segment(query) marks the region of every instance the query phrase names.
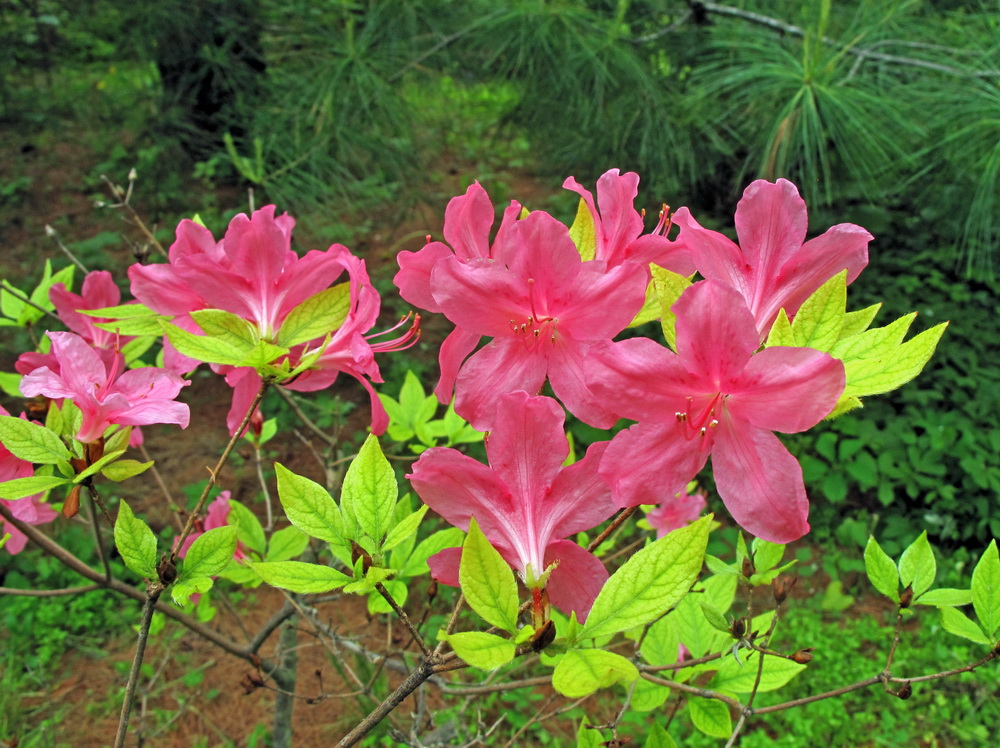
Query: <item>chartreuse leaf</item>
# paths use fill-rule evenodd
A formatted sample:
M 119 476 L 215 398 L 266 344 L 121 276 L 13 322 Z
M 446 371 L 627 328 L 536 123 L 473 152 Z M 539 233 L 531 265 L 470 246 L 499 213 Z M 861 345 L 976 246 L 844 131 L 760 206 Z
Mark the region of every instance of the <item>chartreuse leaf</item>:
M 20 418 L 9 416 L 0 416 L 0 442 L 16 457 L 37 464 L 53 464 L 71 459 L 72 455 L 56 434 L 44 427 Z
M 180 579 L 175 582 L 171 588 L 171 594 L 174 601 L 177 605 L 184 606 L 189 602 L 191 595 L 196 594 L 203 594 L 213 587 L 214 581 L 211 576 L 201 576 L 188 579 Z
M 238 350 L 249 351 L 258 341 L 260 337 L 259 333 L 252 324 L 233 313 L 218 309 L 204 309 L 191 312 L 191 317 L 207 336 L 226 343 Z
M 656 722 L 653 722 L 650 731 L 644 744 L 644 748 L 676 748 L 676 743 L 667 731 Z
M 933 353 L 948 323 L 944 322 L 919 334 L 910 340 L 895 348 L 887 351 L 880 357 L 845 362 L 845 369 L 847 376 L 847 384 L 844 394 L 859 397 L 883 393 L 895 389 L 914 378 L 922 370 Z
M 111 452 L 107 452 L 98 460 L 93 463 L 75 476 L 73 483 L 79 483 L 101 470 L 106 466 L 112 463 L 126 451 L 125 448 Z
M 422 520 L 429 508 L 425 505 L 420 507 L 417 511 L 410 514 L 401 521 L 388 533 L 382 546 L 382 551 L 387 551 L 395 547 L 409 537 L 416 533 Z
M 927 538 L 927 534 L 925 530 L 903 553 L 899 562 L 900 581 L 904 588 L 912 585 L 913 595 L 916 599 L 930 588 L 936 575 L 936 563 L 932 549 Z
M 309 536 L 294 526 L 289 526 L 273 533 L 267 545 L 265 560 L 269 562 L 276 562 L 289 560 L 303 553 L 309 544 Z
M 596 256 L 596 229 L 593 217 L 584 199 L 581 198 L 578 204 L 577 212 L 573 223 L 569 230 L 569 234 L 577 249 L 583 261 L 593 260 Z
M 980 644 L 993 644 L 993 640 L 985 635 L 978 625 L 959 610 L 952 607 L 940 607 L 942 627 L 948 632 Z
M 101 474 L 105 477 L 115 482 L 120 482 L 140 474 L 144 472 L 154 464 L 154 460 L 143 463 L 133 459 L 124 459 L 105 466 L 101 470 Z
M 350 309 L 350 283 L 342 283 L 314 294 L 293 308 L 282 323 L 276 342 L 280 345 L 290 347 L 321 337 L 340 328 L 347 316 Z
M 882 305 L 880 302 L 864 309 L 852 312 L 847 312 L 844 316 L 840 334 L 842 340 L 864 332 L 869 326 L 880 309 Z
M 518 604 L 517 586 L 512 569 L 493 547 L 472 517 L 463 548 L 459 571 L 460 587 L 471 608 L 489 623 L 511 633 L 515 633 Z
M 645 300 L 643 306 L 628 326 L 635 327 L 660 318 L 661 316 L 661 306 L 659 297 L 654 284 L 651 282 L 647 285 Z
M 691 283 L 690 279 L 655 265 L 651 265 L 653 284 L 659 300 L 661 325 L 666 341 L 673 350 L 676 345 L 676 315 L 672 313 L 671 308 Z
M 16 500 L 47 491 L 59 486 L 71 483 L 70 479 L 58 476 L 49 476 L 39 475 L 16 479 L 0 483 L 0 499 L 9 500 Z
M 485 670 L 493 670 L 510 662 L 514 659 L 516 648 L 512 641 L 493 634 L 482 632 L 464 632 L 448 635 L 444 637 L 460 658 L 473 667 Z
M 639 551 L 617 570 L 605 584 L 596 598 L 580 637 L 601 637 L 651 622 L 671 608 L 683 597 L 695 580 L 702 565 L 713 515 L 708 515 L 690 525 L 674 531 Z
M 235 500 L 229 500 L 230 512 L 227 519 L 228 524 L 237 528 L 237 539 L 250 549 L 260 554 L 264 554 L 267 545 L 263 528 L 260 522 L 254 514 L 240 502 Z
M 783 307 L 779 312 L 772 326 L 765 343 L 765 347 L 782 346 L 791 347 L 795 347 L 795 339 L 789 319 Z
M 755 571 L 759 573 L 770 571 L 780 562 L 784 554 L 785 546 L 758 538 L 754 538 L 752 544 L 753 560 Z
M 576 739 L 576 748 L 600 748 L 603 744 L 601 733 L 599 730 L 587 728 L 590 723 L 585 716 L 581 721 L 580 727 L 578 729 Z
M 639 678 L 639 672 L 635 665 L 623 656 L 600 649 L 578 649 L 568 651 L 557 664 L 552 676 L 552 686 L 559 693 L 569 698 L 582 698 L 600 689 L 619 683 L 629 683 Z
M 720 738 L 728 738 L 732 733 L 732 722 L 728 706 L 718 700 L 695 697 L 690 697 L 687 702 L 690 716 L 693 723 L 696 728 L 707 735 Z
M 705 618 L 712 627 L 721 632 L 728 633 L 732 630 L 729 623 L 725 618 L 722 613 L 711 605 L 699 600 L 699 604 L 704 614 Z
M 941 607 L 946 606 L 961 606 L 973 603 L 973 595 L 971 590 L 966 590 L 950 588 L 939 588 L 930 590 L 923 594 L 916 603 L 924 605 Z
M 1000 562 L 996 540 L 992 540 L 990 544 L 977 564 L 973 572 L 971 589 L 973 606 L 983 630 L 991 639 L 995 639 L 1000 625 Z
M 758 663 L 756 659 L 750 659 L 741 665 L 734 657 L 725 657 L 721 662 L 715 675 L 709 683 L 708 688 L 718 691 L 740 693 L 748 693 L 753 692 L 758 670 Z M 806 666 L 784 658 L 765 656 L 758 692 L 763 692 L 775 690 L 783 686 L 807 667 Z
M 643 679 L 639 679 L 632 690 L 631 708 L 640 711 L 650 711 L 660 708 L 665 702 L 672 692 L 670 688 L 653 683 Z
M 394 473 L 374 434 L 370 434 L 349 467 L 343 482 L 342 503 L 345 511 L 353 515 L 361 529 L 378 544 L 388 531 L 398 495 L 398 487 Z
M 311 536 L 330 543 L 343 543 L 345 536 L 344 522 L 340 509 L 327 490 L 314 481 L 291 472 L 279 463 L 275 463 L 279 499 L 289 520 L 299 529 Z
M 399 575 L 409 577 L 425 575 L 429 573 L 428 558 L 447 548 L 454 548 L 463 544 L 464 534 L 459 528 L 447 528 L 436 532 L 421 541 L 409 555 Z
M 882 549 L 874 537 L 870 536 L 864 554 L 865 566 L 868 577 L 875 589 L 895 602 L 899 603 L 899 575 L 896 565 L 892 560 Z
M 159 314 L 153 310 L 141 304 L 127 304 L 118 306 L 89 310 L 78 310 L 80 314 L 112 320 L 107 322 L 94 322 L 95 327 L 112 332 L 118 332 L 124 335 L 145 336 L 154 336 L 159 337 L 162 333 L 161 322 L 169 320 L 168 316 Z
M 395 570 L 372 566 L 367 569 L 367 571 L 361 572 L 363 565 L 360 558 L 355 568 L 355 574 L 353 580 L 343 588 L 345 592 L 355 594 L 367 594 L 375 589 L 377 585 L 383 582 L 395 573 Z
M 250 367 L 256 369 L 263 376 L 269 376 L 273 375 L 279 378 L 285 377 L 285 371 L 279 367 L 269 367 L 269 365 L 277 359 L 289 353 L 289 349 L 271 344 L 265 340 L 258 340 L 237 365 L 243 367 Z
M 182 568 L 179 575 L 179 580 L 191 580 L 197 577 L 207 577 L 219 574 L 228 564 L 235 552 L 237 544 L 236 527 L 227 526 L 212 529 L 205 532 L 194 541 L 186 554 Z
M 833 419 L 853 410 L 863 407 L 863 403 L 858 397 L 850 396 L 841 396 L 831 413 L 825 419 Z
M 405 582 L 394 579 L 388 579 L 383 582 L 384 587 L 394 600 L 400 607 L 404 606 L 408 597 L 408 588 Z M 371 591 L 368 597 L 368 612 L 373 615 L 391 613 L 393 609 L 386 599 L 377 591 Z
M 203 335 L 196 335 L 170 323 L 161 322 L 162 331 L 174 347 L 182 354 L 202 362 L 229 365 L 238 365 L 247 353 L 247 348 L 238 348 L 223 340 Z
M 846 280 L 847 271 L 845 269 L 828 280 L 800 306 L 791 327 L 795 347 L 808 347 L 827 352 L 840 337 L 846 306 L 847 285 Z
M 342 587 L 352 581 L 351 577 L 337 570 L 325 565 L 293 561 L 251 563 L 247 564 L 268 583 L 272 586 L 304 594 L 325 592 Z
M 914 312 L 903 316 L 885 326 L 865 331 L 854 336 L 843 338 L 834 345 L 830 352 L 834 357 L 845 361 L 877 357 L 886 351 L 890 351 L 901 344 L 903 339 L 916 316 Z
M 150 527 L 142 520 L 136 517 L 125 500 L 121 499 L 114 527 L 115 545 L 127 567 L 143 578 L 152 579 L 157 578 L 156 538 Z

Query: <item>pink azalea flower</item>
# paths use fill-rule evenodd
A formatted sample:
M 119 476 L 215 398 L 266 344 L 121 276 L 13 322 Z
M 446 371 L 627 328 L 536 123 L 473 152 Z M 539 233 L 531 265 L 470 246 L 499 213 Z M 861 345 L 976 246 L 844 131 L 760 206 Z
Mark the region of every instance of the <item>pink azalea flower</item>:
M 656 503 L 683 490 L 712 454 L 716 488 L 735 520 L 750 532 L 771 542 L 788 543 L 808 532 L 808 505 L 799 464 L 772 432 L 796 433 L 812 427 L 832 411 L 845 386 L 844 365 L 827 354 L 806 348 L 772 347 L 757 353 L 758 335 L 752 315 L 737 290 L 713 281 L 702 281 L 688 288 L 672 309 L 677 316 L 677 354 L 648 339 L 627 339 L 598 354 L 591 387 L 623 415 L 639 422 L 614 438 L 603 459 L 600 473 L 612 485 L 616 502 L 623 506 Z
M 584 375 L 585 361 L 629 324 L 644 303 L 648 269 L 629 260 L 609 270 L 602 260 L 582 261 L 564 225 L 542 212 L 535 212 L 511 225 L 503 235 L 504 247 L 494 247 L 494 258 L 463 262 L 456 255 L 438 260 L 431 273 L 431 288 L 436 304 L 463 333 L 453 347 L 446 342 L 440 353 L 442 382 L 457 381 L 456 411 L 481 432 L 492 428 L 499 396 L 519 389 L 536 394 L 548 379 L 556 395 L 575 416 L 597 427 L 610 427 L 617 419 L 587 387 Z M 469 358 L 464 360 L 480 336 L 491 336 L 494 340 Z M 440 385 L 436 394 L 444 401 L 450 400 L 450 391 L 443 392 Z
M 592 194 L 572 177 L 566 178 L 563 187 L 579 194 L 587 205 L 594 221 L 596 237 L 596 259 L 606 261 L 610 268 L 626 260 L 632 260 L 645 264 L 653 263 L 684 276 L 692 275 L 695 270 L 688 251 L 682 243 L 669 241 L 661 232 L 667 226 L 664 218 L 651 234 L 641 235 L 643 230 L 643 217 L 633 207 L 638 191 L 639 175 L 631 171 L 623 175 L 617 169 L 611 169 L 599 178 L 597 184 L 597 195 L 602 211 L 598 211 Z
M 41 494 L 15 500 L 0 500 L 14 517 L 28 524 L 36 525 L 51 522 L 59 515 L 51 506 L 42 501 Z M 34 472 L 32 464 L 13 455 L 7 448 L 0 444 L 0 482 L 33 476 Z M 23 550 L 27 541 L 26 536 L 12 524 L 0 517 L 0 538 L 7 534 L 11 536 L 3 547 L 8 553 L 17 554 Z M 0 415 L 11 415 L 1 405 Z
M 123 359 L 120 353 L 103 357 L 76 334 L 65 332 L 50 332 L 52 354 L 59 365 L 58 372 L 46 366 L 33 371 L 21 380 L 21 392 L 28 397 L 42 395 L 54 399 L 69 398 L 82 411 L 83 421 L 76 438 L 83 442 L 94 442 L 112 425 L 137 425 L 159 423 L 175 423 L 186 429 L 189 419 L 189 407 L 174 400 L 181 388 L 190 384 L 175 374 L 155 368 L 142 368 L 125 371 Z
M 601 523 L 616 511 L 608 487 L 595 472 L 608 443 L 592 444 L 584 458 L 571 466 L 561 466 L 570 450 L 563 430 L 564 412 L 556 401 L 519 391 L 500 397 L 496 427 L 486 441 L 489 467 L 450 448 L 432 448 L 423 453 L 408 478 L 421 499 L 449 522 L 466 531 L 473 516 L 488 539 L 528 585 L 537 588 L 545 570 L 558 561 L 546 584 L 551 602 L 564 611 L 575 610 L 582 619 L 609 575 L 600 560 L 567 538 Z M 446 583 L 457 585 L 460 549 L 449 549 L 430 559 L 433 576 Z
M 656 531 L 659 538 L 696 520 L 706 508 L 706 497 L 704 492 L 688 493 L 686 489 L 676 495 L 665 498 L 658 506 L 646 514 L 646 519 L 652 528 Z
M 191 533 L 177 551 L 177 557 L 185 558 L 190 547 L 198 537 L 210 530 L 228 525 L 228 519 L 231 509 L 230 505 L 231 491 L 225 490 L 220 492 L 214 501 L 210 504 L 203 519 L 196 520 L 195 525 L 197 529 Z M 238 542 L 233 556 L 234 560 L 242 560 L 247 558 L 244 546 Z
M 96 327 L 95 323 L 109 320 L 80 314 L 79 310 L 90 310 L 116 306 L 120 304 L 121 294 L 108 271 L 94 271 L 87 274 L 83 281 L 80 294 L 71 293 L 61 282 L 53 285 L 48 294 L 60 318 L 71 331 L 79 335 L 94 348 L 112 349 L 127 342 L 132 337 L 120 337 L 112 332 Z
M 705 278 L 729 285 L 741 293 L 754 317 L 761 341 L 765 338 L 780 309 L 784 308 L 791 318 L 803 302 L 833 276 L 846 269 L 848 284 L 855 279 L 868 262 L 867 244 L 874 238 L 865 229 L 853 224 L 838 224 L 816 238 L 805 242 L 807 223 L 806 206 L 792 182 L 780 178 L 775 184 L 759 179 L 748 187 L 737 207 L 735 220 L 739 246 L 721 233 L 705 229 L 694 220 L 685 207 L 677 211 L 672 220 L 681 228 L 677 242 L 688 248 L 698 270 Z

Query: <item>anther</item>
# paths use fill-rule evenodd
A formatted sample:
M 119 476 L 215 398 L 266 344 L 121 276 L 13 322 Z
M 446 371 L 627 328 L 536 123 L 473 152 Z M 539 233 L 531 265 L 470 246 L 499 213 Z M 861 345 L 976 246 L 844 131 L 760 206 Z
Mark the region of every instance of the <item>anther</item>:
M 678 422 L 685 422 L 687 419 L 687 414 L 683 412 L 677 412 L 676 411 L 675 416 Z

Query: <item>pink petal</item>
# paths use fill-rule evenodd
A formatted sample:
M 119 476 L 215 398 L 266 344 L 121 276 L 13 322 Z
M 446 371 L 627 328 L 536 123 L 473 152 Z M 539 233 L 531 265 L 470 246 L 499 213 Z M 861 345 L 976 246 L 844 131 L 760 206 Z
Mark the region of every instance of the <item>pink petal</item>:
M 597 193 L 602 212 L 600 219 L 603 247 L 599 246 L 597 258 L 616 264 L 615 259 L 620 257 L 629 243 L 642 232 L 643 226 L 642 218 L 633 206 L 638 193 L 639 175 L 631 171 L 623 175 L 617 169 L 611 169 L 600 177 L 597 182 Z
M 231 492 L 227 490 L 221 492 L 209 506 L 204 519 L 204 529 L 207 531 L 228 525 L 228 517 L 231 510 L 229 502 L 231 496 Z
M 494 209 L 486 190 L 476 181 L 468 187 L 464 195 L 455 197 L 450 200 L 445 212 L 444 233 L 445 239 L 460 260 L 466 260 L 474 258 L 490 258 L 489 236 L 494 219 Z
M 550 544 L 546 550 L 545 561 L 546 565 L 559 560 L 559 565 L 554 569 L 549 578 L 547 586 L 550 602 L 565 613 L 576 611 L 578 620 L 584 622 L 596 598 L 609 576 L 607 570 L 598 558 L 572 541 L 561 540 Z
M 792 433 L 801 432 L 817 424 L 831 412 L 844 390 L 845 376 L 843 363 L 824 353 L 806 348 L 771 347 L 752 356 L 745 370 L 730 386 L 727 407 L 734 416 L 764 430 Z
M 192 311 L 204 308 L 208 306 L 204 299 L 189 286 L 178 274 L 174 266 L 166 264 L 143 265 L 136 263 L 129 267 L 128 273 L 132 295 L 143 304 L 161 314 L 172 315 L 187 314 Z
M 227 414 L 227 425 L 230 435 L 234 435 L 242 422 L 261 387 L 262 381 L 259 375 L 254 369 L 247 367 L 241 367 L 230 372 L 226 377 L 226 381 L 233 389 L 233 395 L 230 408 Z
M 565 225 L 546 213 L 538 211 L 530 214 L 510 227 L 510 247 L 504 256 L 504 262 L 510 270 L 524 282 L 532 283 L 533 289 L 529 295 L 536 305 L 567 295 L 567 289 L 572 289 L 583 265 L 582 261 Z M 548 313 L 549 309 L 537 308 L 536 318 Z
M 618 266 L 605 271 L 601 263 L 586 262 L 574 279 L 571 286 L 554 291 L 549 304 L 549 312 L 559 318 L 557 330 L 578 340 L 593 340 L 610 339 L 626 328 L 644 304 L 649 277 L 648 271 L 644 266 L 631 262 L 624 262 Z
M 620 416 L 636 420 L 674 420 L 674 413 L 684 409 L 686 398 L 692 391 L 697 380 L 684 367 L 678 355 L 649 338 L 632 338 L 604 346 L 593 346 L 587 361 L 586 381 L 589 388 L 606 407 Z
M 589 447 L 584 458 L 562 469 L 536 511 L 539 517 L 543 517 L 550 528 L 549 533 L 551 537 L 566 538 L 595 527 L 613 515 L 619 508 L 612 499 L 610 486 L 598 475 L 598 468 L 610 442 L 597 442 Z
M 450 403 L 452 399 L 456 380 L 460 369 L 467 356 L 476 348 L 483 336 L 477 334 L 457 326 L 444 340 L 439 351 L 439 363 L 441 371 L 440 379 L 435 389 L 435 395 L 442 404 Z
M 0 537 L 5 534 L 11 535 L 2 549 L 13 555 L 19 554 L 26 547 L 27 541 L 27 537 L 11 523 L 3 522 L 0 528 Z
M 548 364 L 543 352 L 527 348 L 521 339 L 497 339 L 488 344 L 466 361 L 459 374 L 456 386 L 455 411 L 480 431 L 492 430 L 495 420 L 495 414 L 500 395 L 522 389 L 530 394 L 537 394 L 544 383 Z
M 670 240 L 663 236 L 655 234 L 648 234 L 639 237 L 628 245 L 622 255 L 622 260 L 629 260 L 643 264 L 654 264 L 685 277 L 693 275 L 697 269 L 694 263 L 689 249 L 683 242 Z
M 752 297 L 752 284 L 751 271 L 739 246 L 723 234 L 702 227 L 691 215 L 687 208 L 681 208 L 672 216 L 673 223 L 680 227 L 680 232 L 676 244 L 682 245 L 688 252 L 699 273 L 706 279 L 722 283 L 737 289 L 748 299 Z
M 771 290 L 768 286 L 779 276 L 782 267 L 801 247 L 806 237 L 807 225 L 807 212 L 805 203 L 794 184 L 784 179 L 778 179 L 775 184 L 764 180 L 756 180 L 746 189 L 737 207 L 735 221 L 740 246 L 748 264 L 753 267 L 756 280 L 756 296 L 747 299 L 755 314 L 762 300 L 768 296 Z
M 682 491 L 706 463 L 708 455 L 699 439 L 687 439 L 683 428 L 676 421 L 665 424 L 640 423 L 616 435 L 605 452 L 600 467 L 600 475 L 611 486 L 613 498 L 617 505 L 623 507 L 645 504 L 656 504 Z
M 417 252 L 404 251 L 398 252 L 397 259 L 400 269 L 393 279 L 403 299 L 414 306 L 432 312 L 441 312 L 440 307 L 433 297 L 431 290 L 431 273 L 437 262 L 454 254 L 447 246 L 439 241 L 427 244 Z
M 740 374 L 759 344 L 759 338 L 755 322 L 742 296 L 733 288 L 714 281 L 701 281 L 689 287 L 671 309 L 677 315 L 676 330 L 677 334 L 676 345 L 677 352 L 688 371 L 701 377 L 705 391 L 720 391 L 722 383 L 727 382 Z
M 785 544 L 800 538 L 810 530 L 807 520 L 809 507 L 799 463 L 772 433 L 728 417 L 720 425 L 715 442 L 712 459 L 717 489 L 723 501 L 737 523 L 749 532 L 767 541 Z
M 611 341 L 579 342 L 569 338 L 558 338 L 549 355 L 547 371 L 553 392 L 572 414 L 586 423 L 598 428 L 611 428 L 619 418 L 619 413 L 608 400 L 596 394 L 589 386 L 594 370 L 593 362 L 599 351 L 612 345 Z
M 569 452 L 569 445 L 563 429 L 565 417 L 562 407 L 552 398 L 529 396 L 525 391 L 516 391 L 498 398 L 493 430 L 486 439 L 486 451 L 491 467 L 517 500 L 521 500 L 525 516 L 534 509 L 533 505 L 553 482 Z
M 454 587 L 460 586 L 459 571 L 462 552 L 462 547 L 445 549 L 429 557 L 427 561 L 432 577 L 439 582 Z
M 311 297 L 333 285 L 347 267 L 344 261 L 350 255 L 350 251 L 344 245 L 334 244 L 325 251 L 311 250 L 286 268 L 279 281 L 274 303 L 276 307 L 274 318 L 279 325 L 292 309 Z
M 524 282 L 506 268 L 490 260 L 485 260 L 463 263 L 453 256 L 440 260 L 434 267 L 431 274 L 431 288 L 434 299 L 441 311 L 456 325 L 478 334 L 494 337 L 512 335 L 512 322 L 522 322 L 530 315 L 531 304 L 528 288 Z
M 290 236 L 275 221 L 275 205 L 270 205 L 257 210 L 249 218 L 244 214 L 237 214 L 230 223 L 223 242 L 225 252 L 239 276 L 246 279 L 251 287 L 263 293 L 272 288 L 282 274 L 290 248 Z

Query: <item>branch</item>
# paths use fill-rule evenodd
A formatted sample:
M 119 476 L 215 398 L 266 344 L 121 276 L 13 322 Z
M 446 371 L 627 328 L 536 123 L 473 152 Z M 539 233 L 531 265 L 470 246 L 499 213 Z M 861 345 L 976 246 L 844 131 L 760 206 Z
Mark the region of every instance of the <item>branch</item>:
M 992 78 L 1000 76 L 1000 70 L 967 70 L 925 60 L 875 52 L 867 48 L 851 46 L 843 50 L 862 59 L 877 60 L 890 63 L 923 68 L 951 75 L 963 77 Z M 699 2 L 701 6 L 710 13 L 735 17 L 774 29 L 783 33 L 803 37 L 807 34 L 806 30 L 771 17 L 745 10 L 712 2 Z M 825 36 L 820 41 L 831 46 L 842 46 L 842 42 Z M 949 49 L 950 53 L 957 54 L 961 50 Z
M 98 584 L 93 584 L 82 586 L 49 590 L 36 590 L 4 587 L 0 587 L 0 595 L 43 597 L 51 597 L 71 595 L 102 589 L 102 586 Z
M 372 730 L 408 696 L 428 679 L 433 673 L 431 662 L 422 658 L 417 667 L 396 690 L 391 693 L 383 702 L 337 744 L 339 748 L 347 748 L 356 744 Z
M 124 748 L 132 705 L 148 638 L 151 621 L 158 600 L 163 591 L 162 585 L 157 581 L 148 585 L 143 609 L 136 650 L 130 670 L 126 687 L 115 744 L 115 748 Z

